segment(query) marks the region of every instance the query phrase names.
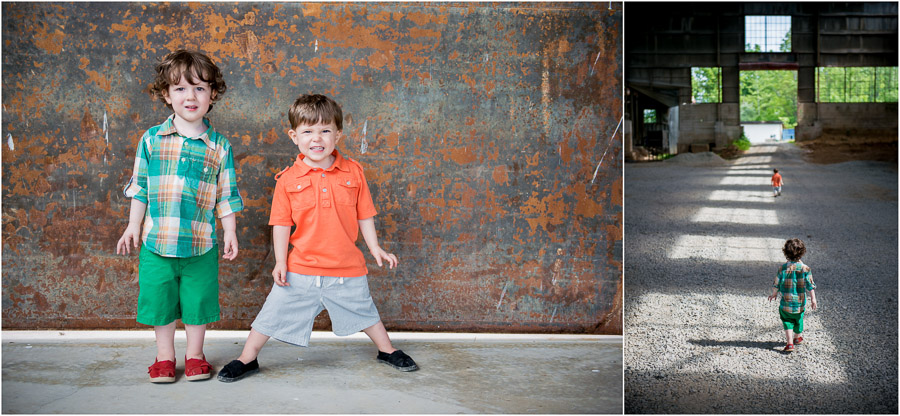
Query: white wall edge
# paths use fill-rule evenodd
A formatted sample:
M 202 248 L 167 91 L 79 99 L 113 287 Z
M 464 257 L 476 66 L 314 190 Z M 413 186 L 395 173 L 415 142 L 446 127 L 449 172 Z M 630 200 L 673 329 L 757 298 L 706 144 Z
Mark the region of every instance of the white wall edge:
M 582 335 L 560 334 L 517 334 L 495 333 L 448 333 L 426 332 L 389 332 L 390 339 L 398 341 L 429 341 L 510 342 L 582 342 L 623 343 L 623 335 Z M 101 331 L 89 330 L 31 330 L 19 331 L 5 330 L 0 333 L 0 342 L 7 343 L 88 341 L 93 340 L 154 340 L 154 331 L 148 330 Z M 227 339 L 244 340 L 249 335 L 249 330 L 208 330 L 205 339 Z M 350 336 L 340 337 L 326 331 L 313 331 L 311 340 L 334 340 L 343 339 L 368 341 L 368 337 L 362 332 Z M 185 332 L 180 329 L 176 333 L 176 339 L 185 340 Z

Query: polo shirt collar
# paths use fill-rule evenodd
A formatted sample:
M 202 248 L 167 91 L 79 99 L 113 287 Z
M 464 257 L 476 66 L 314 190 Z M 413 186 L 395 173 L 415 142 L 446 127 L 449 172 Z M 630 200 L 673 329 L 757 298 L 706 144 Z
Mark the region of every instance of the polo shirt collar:
M 336 169 L 346 172 L 350 171 L 347 160 L 342 157 L 336 148 L 332 153 L 335 158 L 334 162 L 331 167 L 324 170 L 329 171 Z M 306 157 L 301 153 L 296 157 L 295 166 L 298 168 L 300 177 L 301 176 L 305 175 L 314 168 L 306 164 L 303 160 Z
M 214 132 L 208 119 L 204 117 L 203 122 L 207 129 L 207 130 L 198 136 L 194 137 L 189 137 L 189 139 L 196 140 L 198 139 L 204 142 L 205 145 L 211 149 L 215 149 L 215 145 L 210 137 Z M 174 122 L 175 114 L 171 114 L 162 125 L 157 135 L 168 135 L 179 134 L 176 129 Z

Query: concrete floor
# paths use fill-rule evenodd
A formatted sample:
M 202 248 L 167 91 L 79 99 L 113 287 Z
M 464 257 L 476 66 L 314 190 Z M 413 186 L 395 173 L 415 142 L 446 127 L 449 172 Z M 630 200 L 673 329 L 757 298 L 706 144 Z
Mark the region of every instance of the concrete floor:
M 315 332 L 308 349 L 270 340 L 260 355 L 261 372 L 234 383 L 223 383 L 214 379 L 190 383 L 183 378 L 183 357 L 179 357 L 176 368 L 178 380 L 171 384 L 151 384 L 146 371 L 156 353 L 152 331 L 3 331 L 2 336 L 2 413 L 135 413 L 148 414 L 191 413 L 238 414 L 299 413 L 330 414 L 371 413 L 414 414 L 435 413 L 589 413 L 622 414 L 622 336 L 598 336 L 391 333 L 393 344 L 415 358 L 421 370 L 404 374 L 375 360 L 375 347 L 362 333 L 346 338 Z M 248 331 L 208 331 L 204 352 L 216 371 L 239 354 Z M 182 356 L 185 346 L 184 331 L 178 330 L 176 349 Z

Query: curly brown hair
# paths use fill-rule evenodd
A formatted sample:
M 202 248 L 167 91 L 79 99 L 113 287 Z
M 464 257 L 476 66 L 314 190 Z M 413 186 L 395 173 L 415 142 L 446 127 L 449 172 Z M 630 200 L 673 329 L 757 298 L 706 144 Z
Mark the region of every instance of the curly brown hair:
M 188 83 L 196 84 L 195 77 L 200 81 L 209 83 L 211 91 L 211 103 L 208 111 L 211 111 L 215 102 L 222 97 L 227 88 L 221 71 L 206 54 L 199 52 L 180 49 L 167 54 L 155 67 L 156 75 L 154 81 L 148 88 L 150 93 L 154 99 L 161 100 L 167 107 L 172 108 L 165 100 L 170 85 L 178 84 L 183 76 Z
M 334 122 L 338 131 L 342 131 L 342 123 L 343 119 L 341 106 L 332 99 L 326 96 L 317 94 L 299 96 L 291 106 L 289 113 L 289 120 L 291 125 L 291 129 L 296 129 L 299 125 L 303 124 L 314 125 L 312 124 Z
M 806 249 L 803 241 L 797 238 L 793 238 L 786 241 L 782 250 L 786 258 L 791 261 L 799 261 L 805 253 Z

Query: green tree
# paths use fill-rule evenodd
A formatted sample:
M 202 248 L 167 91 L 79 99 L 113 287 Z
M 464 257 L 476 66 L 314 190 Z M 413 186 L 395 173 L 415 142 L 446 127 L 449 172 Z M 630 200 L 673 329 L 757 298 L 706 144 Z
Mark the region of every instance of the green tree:
M 696 67 L 691 68 L 692 82 L 693 103 L 716 103 L 721 102 L 721 70 L 717 67 Z
M 818 102 L 898 102 L 898 67 L 818 67 L 816 73 Z
M 741 121 L 781 121 L 787 129 L 796 126 L 797 106 L 797 71 L 742 71 L 740 75 L 741 90 Z
M 792 48 L 791 39 L 791 33 L 789 30 L 786 34 L 779 47 L 780 52 L 791 52 L 791 46 Z

